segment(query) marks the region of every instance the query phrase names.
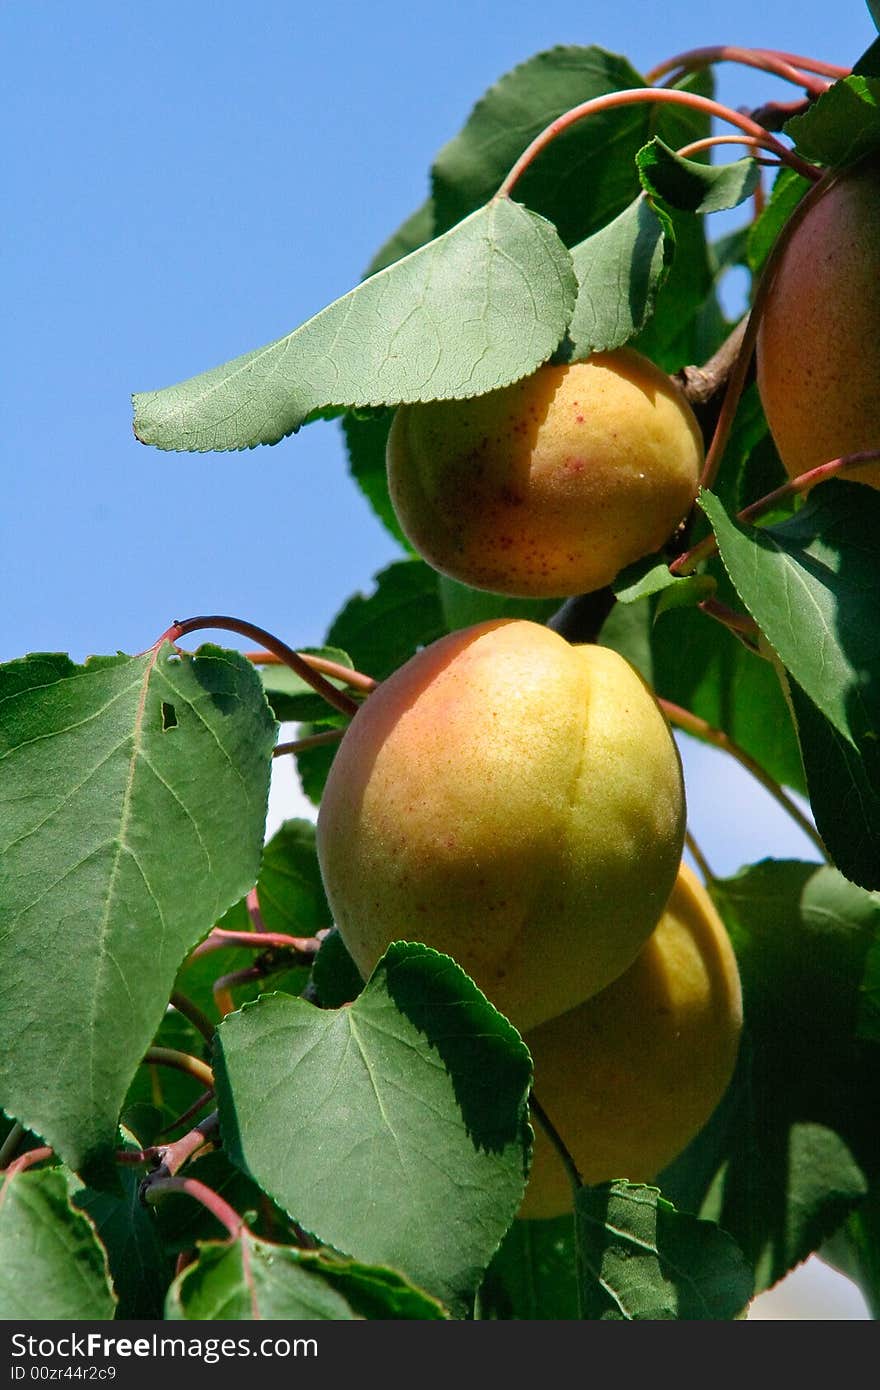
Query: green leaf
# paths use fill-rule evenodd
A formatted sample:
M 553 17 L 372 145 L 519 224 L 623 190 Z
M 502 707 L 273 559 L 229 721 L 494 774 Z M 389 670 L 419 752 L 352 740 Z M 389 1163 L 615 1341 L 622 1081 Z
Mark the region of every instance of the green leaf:
M 298 429 L 312 412 L 328 406 L 351 407 L 466 397 L 490 391 L 531 373 L 554 352 L 567 327 L 577 290 L 569 255 L 549 222 L 507 198 L 480 209 L 444 235 L 367 280 L 285 337 L 172 387 L 134 395 L 136 437 L 161 449 L 198 451 L 238 449 L 274 443 Z
M 256 892 L 266 930 L 297 936 L 309 937 L 333 924 L 325 893 L 317 857 L 314 822 L 303 819 L 292 819 L 284 822 L 265 846 Z
M 880 39 L 875 39 L 853 65 L 852 73 L 871 77 L 880 77 Z M 868 0 L 870 9 L 873 2 L 876 22 L 876 12 L 880 9 L 874 0 Z
M 880 146 L 880 78 L 860 75 L 851 75 L 835 83 L 818 97 L 803 114 L 794 117 L 785 124 L 784 131 L 794 142 L 798 153 L 809 160 L 822 165 L 838 166 L 850 163 Z
M 419 206 L 383 244 L 375 254 L 367 270 L 365 278 L 377 273 L 421 247 L 435 237 L 435 219 L 432 199 L 428 198 L 424 203 Z
M 565 46 L 538 53 L 501 77 L 477 103 L 461 132 L 440 151 L 432 170 L 433 200 L 438 229 L 448 228 L 493 196 L 520 154 L 549 123 L 576 105 L 613 90 L 644 86 L 644 81 L 627 60 L 596 47 Z M 630 106 L 599 113 L 577 123 L 559 136 L 537 157 L 516 186 L 516 197 L 552 221 L 566 245 L 584 238 L 618 214 L 639 192 L 634 157 L 648 137 L 651 120 L 648 106 Z
M 239 1239 L 224 1244 L 202 1244 L 198 1260 L 175 1280 L 168 1292 L 165 1317 L 170 1320 L 262 1320 L 443 1319 L 446 1315 L 439 1304 L 392 1270 L 367 1266 L 322 1252 L 305 1252 L 289 1246 L 271 1244 L 244 1231 Z
M 334 927 L 323 940 L 312 966 L 312 981 L 321 1007 L 334 1009 L 352 1001 L 361 993 L 364 983 L 359 971 L 348 951 L 338 930 Z
M 289 667 L 282 665 L 265 665 L 258 668 L 267 699 L 277 720 L 281 722 L 290 722 L 320 720 L 331 708 L 326 700 L 315 691 L 313 687 Z M 353 665 L 349 654 L 335 647 L 305 647 L 297 649 L 303 654 L 316 656 L 352 669 Z M 344 681 L 327 677 L 336 689 L 347 690 Z
M 352 597 L 333 621 L 327 636 L 328 643 L 341 646 L 350 653 L 356 668 L 378 680 L 384 679 L 424 646 L 442 636 L 447 629 L 438 589 L 438 574 L 423 561 L 414 559 L 395 562 L 375 576 L 375 588 L 370 595 L 359 594 Z
M 706 214 L 735 208 L 752 194 L 758 182 L 759 169 L 755 159 L 747 158 L 720 165 L 712 165 L 680 156 L 656 136 L 637 156 L 637 164 L 643 188 L 646 193 L 663 200 L 672 207 L 694 214 Z
M 820 1246 L 880 1175 L 875 1098 L 880 1080 L 880 1050 L 858 1039 L 859 1002 L 867 955 L 880 930 L 880 898 L 853 885 L 834 869 L 803 862 L 767 860 L 708 886 L 726 925 L 737 955 L 744 997 L 745 1049 L 725 1105 L 685 1154 L 661 1176 L 662 1188 L 680 1205 L 714 1218 L 735 1238 L 755 1269 L 756 1292 L 766 1289 Z
M 694 606 L 716 590 L 716 582 L 711 575 L 705 574 L 679 577 L 670 573 L 668 565 L 650 556 L 629 566 L 618 574 L 612 586 L 616 598 L 626 605 L 658 593 L 669 599 L 670 595 L 675 596 L 668 606 Z
M 761 270 L 780 232 L 811 185 L 810 180 L 788 167 L 782 167 L 776 176 L 771 193 L 763 210 L 751 225 L 748 236 L 748 264 L 754 275 Z
M 506 1234 L 490 1265 L 480 1292 L 480 1317 L 484 1319 L 525 1320 L 575 1320 L 579 1317 L 574 1228 L 571 1214 L 557 1218 L 537 1220 L 516 1219 Z
M 319 745 L 296 754 L 297 773 L 303 793 L 315 806 L 319 806 L 323 793 L 324 787 L 338 747 L 337 741 L 324 745 Z M 297 738 L 304 738 L 312 734 L 324 732 L 331 726 L 323 722 L 319 724 L 303 724 L 298 727 Z
M 866 760 L 868 773 L 880 765 L 880 653 L 873 635 L 874 617 L 880 592 L 880 553 L 876 541 L 880 519 L 880 495 L 863 485 L 830 481 L 814 490 L 802 508 L 791 519 L 760 529 L 730 519 L 716 497 L 704 490 L 699 501 L 712 523 L 725 566 L 744 603 L 795 682 L 830 725 L 852 761 Z M 824 818 L 833 835 L 827 843 L 836 863 L 864 887 L 880 887 L 880 857 L 873 818 L 852 798 Z M 818 764 L 808 747 L 810 723 L 800 718 L 800 732 L 807 774 L 819 772 L 827 751 L 824 747 Z M 810 778 L 811 800 L 821 807 L 824 788 L 816 776 Z
M 394 412 L 390 408 L 369 415 L 350 412 L 343 417 L 342 426 L 349 462 L 350 473 L 380 521 L 404 550 L 412 554 L 413 549 L 400 526 L 390 498 L 387 481 L 386 450 L 388 436 Z
M 593 1320 L 727 1320 L 740 1318 L 752 1295 L 752 1273 L 732 1238 L 717 1225 L 677 1210 L 656 1188 L 620 1182 L 579 1189 L 574 1212 L 581 1279 L 582 1317 Z
M 116 1319 L 161 1319 L 165 1294 L 174 1271 L 160 1240 L 155 1211 L 141 1203 L 139 1195 L 141 1173 L 125 1168 L 120 1171 L 122 1194 L 99 1192 L 81 1185 L 75 1175 L 67 1173 L 71 1203 L 91 1219 L 98 1239 L 106 1250 L 112 1284 L 118 1302 Z
M 866 0 L 868 9 L 876 27 L 880 30 L 880 0 Z
M 643 194 L 638 197 L 614 219 L 572 249 L 572 259 L 579 289 L 569 331 L 574 359 L 584 359 L 594 352 L 612 350 L 624 344 L 645 326 L 653 311 L 657 294 L 666 276 L 675 249 L 671 219 L 661 216 Z
M 865 974 L 861 989 L 861 1002 L 857 1034 L 866 1041 L 880 1043 L 880 938 L 870 949 L 867 956 Z
M 354 1003 L 337 1011 L 319 1010 L 302 1000 L 270 995 L 225 1019 L 218 1032 L 215 1074 L 225 1150 L 307 1231 L 360 1261 L 391 1265 L 442 1300 L 457 1317 L 466 1313 L 487 1264 L 520 1204 L 531 1146 L 526 1103 L 531 1073 L 530 1058 L 517 1033 L 451 959 L 420 945 L 393 943 Z
M 81 667 L 60 655 L 28 657 L 0 668 L 0 756 L 4 761 L 0 841 L 0 1104 L 45 1138 L 75 1171 L 114 1139 L 119 1112 L 133 1074 L 158 1027 L 182 956 L 254 882 L 262 847 L 275 728 L 256 672 L 241 654 L 206 645 L 194 656 L 174 656 L 168 643 L 137 657 L 93 658 Z
M 185 1176 L 202 1182 L 247 1220 L 252 1234 L 286 1244 L 293 1240 L 292 1228 L 288 1218 L 245 1173 L 233 1165 L 222 1150 L 216 1149 L 204 1153 L 187 1163 Z M 200 1242 L 227 1239 L 227 1229 L 206 1207 L 183 1192 L 171 1191 L 166 1193 L 151 1211 L 155 1218 L 165 1247 L 173 1254 L 194 1250 Z
M 532 599 L 512 597 L 475 589 L 445 575 L 438 575 L 437 579 L 445 629 L 450 632 L 485 621 L 501 618 L 518 618 L 543 623 L 559 608 L 559 599 Z
M 31 1323 L 37 1310 L 41 1320 L 109 1321 L 114 1318 L 115 1300 L 109 1279 L 106 1257 L 88 1217 L 71 1207 L 66 1179 L 58 1168 L 2 1176 L 0 1193 L 0 1318 Z

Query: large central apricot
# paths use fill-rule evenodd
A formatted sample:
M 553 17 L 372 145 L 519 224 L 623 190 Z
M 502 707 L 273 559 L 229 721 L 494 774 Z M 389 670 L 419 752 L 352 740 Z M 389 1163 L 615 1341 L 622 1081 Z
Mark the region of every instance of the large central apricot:
M 611 582 L 622 568 L 661 547 L 690 508 L 697 489 L 703 456 L 702 438 L 691 408 L 673 382 L 642 354 L 624 348 L 569 365 L 546 365 L 514 385 L 471 399 L 402 406 L 396 411 L 387 446 L 387 475 L 392 502 L 404 532 L 422 556 L 439 571 L 477 588 L 515 596 L 558 597 L 593 591 Z
M 365 977 L 394 939 L 422 941 L 452 956 L 519 1028 L 529 1028 L 576 1005 L 612 981 L 630 964 L 654 927 L 673 886 L 684 838 L 684 792 L 678 752 L 663 714 L 638 673 L 614 651 L 596 645 L 573 646 L 549 629 L 529 621 L 487 622 L 442 638 L 423 650 L 380 685 L 354 717 L 334 760 L 318 817 L 318 851 L 329 902 L 346 945 Z

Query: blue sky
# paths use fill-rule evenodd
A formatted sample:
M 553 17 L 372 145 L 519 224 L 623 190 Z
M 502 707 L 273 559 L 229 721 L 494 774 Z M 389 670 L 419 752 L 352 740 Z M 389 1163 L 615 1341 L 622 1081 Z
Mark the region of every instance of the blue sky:
M 875 33 L 864 0 L 771 7 L 754 1 L 656 4 L 640 0 L 597 6 L 515 0 L 440 6 L 400 3 L 298 5 L 279 0 L 119 3 L 8 0 L 0 12 L 0 37 L 7 76 L 2 95 L 6 186 L 3 363 L 3 507 L 0 519 L 0 660 L 41 649 L 67 650 L 79 661 L 91 652 L 141 651 L 176 617 L 208 611 L 242 614 L 297 645 L 318 643 L 342 603 L 399 553 L 349 479 L 338 424 L 318 423 L 274 447 L 232 454 L 163 454 L 136 444 L 131 431 L 130 392 L 169 384 L 287 332 L 357 282 L 373 251 L 424 196 L 432 156 L 459 128 L 483 90 L 513 65 L 554 44 L 598 44 L 625 55 L 641 70 L 685 48 L 720 42 L 782 48 L 851 64 Z M 764 853 L 803 853 L 807 843 L 736 770 L 719 799 L 723 761 L 709 750 L 688 750 L 692 811 L 721 872 Z M 735 107 L 794 92 L 752 69 L 719 67 L 719 96 Z

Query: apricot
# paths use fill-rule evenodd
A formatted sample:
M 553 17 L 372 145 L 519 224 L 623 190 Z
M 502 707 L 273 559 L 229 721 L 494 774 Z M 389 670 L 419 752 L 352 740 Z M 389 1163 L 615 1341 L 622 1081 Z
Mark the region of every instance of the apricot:
M 704 887 L 682 863 L 670 900 L 653 934 L 628 970 L 599 994 L 563 1016 L 552 1019 L 523 1037 L 534 1059 L 534 1093 L 560 1135 L 587 1184 L 622 1179 L 648 1183 L 683 1150 L 709 1119 L 729 1083 L 737 1056 L 742 1024 L 742 1003 L 738 967 L 726 929 Z M 554 1217 L 572 1208 L 572 1190 L 564 1166 L 541 1127 L 536 1123 L 533 1164 L 520 1216 Z
M 683 843 L 685 807 L 680 759 L 666 719 L 640 675 L 615 651 L 595 645 L 574 646 L 546 627 L 524 620 L 496 620 L 447 635 L 419 652 L 374 691 L 354 716 L 334 759 L 317 820 L 317 848 L 326 891 L 338 929 L 363 976 L 368 976 L 392 940 L 420 941 L 454 957 L 496 1006 L 520 1028 L 531 1028 L 595 994 L 629 966 L 655 926 L 674 883 Z
M 880 225 L 880 162 L 876 157 L 839 175 L 792 230 L 771 282 L 760 322 L 756 347 L 758 389 L 774 442 L 791 478 L 845 454 L 880 448 Z M 852 480 L 880 488 L 880 463 L 866 465 L 851 474 Z
M 392 502 L 403 531 L 423 558 L 441 573 L 480 589 L 521 597 L 561 597 L 592 591 L 610 583 L 622 568 L 661 547 L 690 508 L 696 492 L 703 458 L 702 436 L 690 406 L 673 382 L 642 354 L 624 348 L 569 365 L 544 365 L 529 377 L 497 391 L 471 399 L 400 406 L 395 414 L 387 445 L 387 477 Z

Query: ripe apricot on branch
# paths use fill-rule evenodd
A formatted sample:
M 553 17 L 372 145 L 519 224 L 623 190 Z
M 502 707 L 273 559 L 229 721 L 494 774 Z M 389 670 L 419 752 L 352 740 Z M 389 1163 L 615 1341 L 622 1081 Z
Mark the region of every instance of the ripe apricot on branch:
M 559 597 L 593 591 L 611 582 L 622 568 L 661 547 L 687 512 L 697 491 L 703 456 L 703 440 L 691 408 L 674 383 L 642 354 L 624 348 L 569 365 L 543 365 L 531 376 L 492 393 L 470 399 L 401 406 L 395 414 L 386 451 L 389 490 L 401 527 L 419 553 L 437 570 L 476 588 L 522 597 Z
M 601 993 L 563 1016 L 551 1020 L 523 1037 L 533 1056 L 535 1093 L 573 1158 L 586 1184 L 621 1178 L 646 1183 L 683 1150 L 709 1118 L 727 1087 L 736 1061 L 742 1025 L 742 1003 L 738 966 L 724 925 L 705 889 L 683 863 L 670 900 L 653 934 L 629 969 Z M 520 1216 L 548 1218 L 572 1208 L 572 1190 L 567 1174 L 545 1133 L 536 1125 L 534 1160 Z
M 529 1028 L 584 1001 L 625 970 L 650 935 L 673 886 L 683 845 L 685 805 L 680 759 L 667 722 L 643 680 L 619 654 L 598 645 L 573 646 L 546 627 L 528 621 L 498 620 L 452 633 L 419 652 L 372 693 L 354 718 L 340 745 L 324 792 L 317 827 L 318 854 L 331 909 L 347 947 L 365 977 L 394 939 L 417 940 L 453 956 L 516 1027 Z
M 880 222 L 880 161 L 875 157 L 838 175 L 792 230 L 767 293 L 756 342 L 758 390 L 783 465 L 792 478 L 843 455 L 880 447 L 880 337 L 880 242 L 876 230 Z M 851 480 L 880 487 L 880 464 L 860 467 Z

